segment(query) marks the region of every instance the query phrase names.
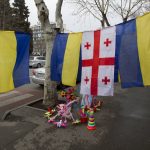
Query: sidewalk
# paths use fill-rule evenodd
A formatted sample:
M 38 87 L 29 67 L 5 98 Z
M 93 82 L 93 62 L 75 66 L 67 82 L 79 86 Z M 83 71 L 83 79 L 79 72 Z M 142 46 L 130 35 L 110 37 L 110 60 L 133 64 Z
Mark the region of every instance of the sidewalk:
M 0 120 L 4 120 L 8 113 L 12 111 L 13 110 L 14 110 L 23 106 L 34 102 L 43 97 L 43 91 L 41 90 L 37 90 L 29 88 L 23 87 L 19 87 L 21 88 L 18 88 L 14 90 L 7 93 L 1 94 L 0 95 Z
M 144 88 L 135 88 L 123 90 L 116 86 L 115 96 L 102 98 L 104 102 L 101 110 L 95 114 L 96 130 L 94 131 L 87 131 L 86 124 L 76 125 L 78 126 L 69 125 L 66 129 L 62 128 L 57 128 L 47 123 L 45 118 L 43 118 L 43 111 L 38 110 L 27 107 L 23 107 L 15 111 L 13 111 L 6 121 L 0 122 L 0 136 L 0 145 L 0 150 L 150 150 L 150 127 L 149 129 L 150 121 L 150 87 Z

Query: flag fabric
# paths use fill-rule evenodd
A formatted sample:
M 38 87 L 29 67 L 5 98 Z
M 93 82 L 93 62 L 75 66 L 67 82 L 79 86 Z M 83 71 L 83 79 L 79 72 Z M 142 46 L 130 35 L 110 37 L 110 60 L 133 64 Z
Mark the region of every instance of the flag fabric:
M 148 34 L 150 31 L 150 13 L 148 14 L 138 18 L 127 22 L 128 23 L 123 23 L 116 26 L 117 35 L 116 40 L 116 50 L 118 54 L 119 52 L 118 58 L 119 66 L 119 70 L 122 88 L 137 87 L 141 87 L 145 85 L 150 85 L 150 78 L 149 74 L 150 70 L 150 35 Z
M 12 31 L 0 31 L 0 93 L 8 92 L 8 91 L 12 90 L 16 87 L 20 86 L 24 84 L 29 83 L 29 47 L 30 35 L 28 34 L 23 33 L 19 33 Z
M 62 82 L 64 85 L 75 86 L 76 84 L 78 70 L 79 64 L 80 47 L 82 38 L 82 33 L 71 33 L 73 34 L 69 34 L 68 38 L 65 52 L 64 59 L 62 74 Z
M 15 87 L 18 87 L 25 84 L 30 83 L 29 74 L 29 55 L 30 39 L 30 34 L 18 32 L 16 32 L 16 36 L 17 44 L 17 56 L 14 70 L 13 74 L 13 78 Z
M 0 92 L 5 92 L 13 89 L 14 88 L 13 77 L 13 69 L 15 65 L 16 57 L 16 38 L 14 32 L 6 32 L 0 31 Z
M 85 32 L 83 33 L 82 44 L 82 68 L 81 87 L 81 94 L 82 94 L 95 95 L 93 96 L 99 95 L 104 96 L 113 95 L 114 86 L 114 73 L 115 55 L 116 35 L 116 29 L 115 27 L 111 27 L 98 31 Z
M 62 72 L 64 57 L 66 47 L 68 36 L 67 32 L 65 35 L 65 33 L 63 34 L 57 34 L 55 39 L 54 44 L 52 51 L 51 60 L 51 80 L 59 82 L 63 81 L 62 80 Z
M 145 86 L 150 85 L 150 74 L 149 76 L 150 72 L 150 13 L 147 14 L 141 17 L 138 17 L 136 20 L 137 33 L 138 51 L 140 63 L 142 78 L 143 76 L 143 83 Z
M 55 40 L 52 52 L 51 59 L 51 80 L 59 82 L 61 82 L 65 85 L 71 86 L 75 86 L 76 84 L 77 77 L 81 78 L 80 77 L 78 74 L 79 66 L 80 62 L 79 57 L 80 59 L 80 48 L 82 37 L 82 33 L 73 33 L 67 34 L 57 34 Z

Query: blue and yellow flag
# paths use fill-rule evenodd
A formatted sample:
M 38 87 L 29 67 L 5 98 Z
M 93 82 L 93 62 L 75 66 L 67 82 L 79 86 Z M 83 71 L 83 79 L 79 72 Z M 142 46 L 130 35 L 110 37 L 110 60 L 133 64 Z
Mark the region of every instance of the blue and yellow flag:
M 82 37 L 82 33 L 71 33 L 69 34 L 57 34 L 54 44 L 54 45 L 51 58 L 51 80 L 61 82 L 61 80 L 64 85 L 73 86 L 77 85 L 76 84 L 77 76 L 81 77 L 81 67 L 79 67 L 81 63 L 80 62 L 80 49 Z M 78 70 L 80 71 L 78 76 Z
M 142 78 L 143 76 L 143 84 L 147 86 L 148 85 L 150 85 L 150 74 L 149 76 L 150 72 L 150 13 L 147 14 L 141 17 L 139 17 L 136 19 L 137 35 L 138 51 L 140 63 Z
M 120 73 L 121 84 L 123 88 L 134 87 L 139 87 L 147 85 L 150 85 L 150 75 L 149 77 L 150 69 L 150 19 L 150 12 L 149 14 L 142 16 L 132 20 L 125 23 L 120 24 L 116 26 L 117 33 L 115 34 L 117 35 L 116 40 L 116 52 L 117 56 L 116 60 L 118 61 L 119 74 Z
M 29 51 L 30 35 L 28 34 L 15 32 L 13 31 L 0 31 L 0 93 L 7 92 L 14 89 L 16 87 L 20 86 L 24 84 L 29 83 Z

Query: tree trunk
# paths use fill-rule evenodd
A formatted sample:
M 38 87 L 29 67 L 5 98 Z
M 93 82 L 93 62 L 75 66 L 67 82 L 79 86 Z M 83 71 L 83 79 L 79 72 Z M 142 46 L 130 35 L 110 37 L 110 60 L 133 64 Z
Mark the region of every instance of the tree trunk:
M 106 27 L 105 26 L 105 22 L 102 18 L 102 20 L 100 20 L 102 28 Z
M 44 95 L 43 104 L 47 105 L 52 106 L 54 105 L 57 99 L 57 93 L 56 89 L 57 83 L 53 81 L 50 80 L 50 67 L 51 57 L 52 49 L 54 41 L 56 34 L 59 30 L 55 30 L 51 27 L 49 19 L 49 11 L 46 6 L 44 1 L 42 0 L 34 0 L 38 11 L 38 17 L 41 23 L 41 26 L 44 32 L 44 36 L 46 44 L 46 56 L 45 73 L 44 91 Z M 61 8 L 63 0 L 58 0 L 57 5 L 60 7 L 55 10 L 59 12 L 58 13 L 57 17 L 62 20 L 62 16 L 59 17 L 60 14 L 61 16 Z M 57 23 L 60 25 L 62 31 L 62 21 L 59 22 L 61 23 Z
M 45 70 L 45 74 L 44 89 L 44 95 L 43 104 L 51 106 L 55 105 L 57 98 L 57 90 L 56 92 L 57 83 L 53 81 L 50 80 L 50 67 L 51 57 L 52 49 L 54 41 L 54 36 L 55 38 L 56 32 L 54 31 L 51 33 L 45 33 L 46 49 L 46 57 Z
M 105 22 L 107 26 L 110 26 L 110 24 L 106 15 L 107 14 L 102 14 L 104 22 Z
M 123 21 L 124 23 L 127 22 L 127 17 L 122 19 L 124 20 Z
M 63 25 L 63 21 L 61 11 L 62 6 L 63 2 L 63 0 L 58 0 L 58 1 L 56 5 L 55 19 L 56 21 L 56 28 L 60 30 L 60 32 L 64 32 Z

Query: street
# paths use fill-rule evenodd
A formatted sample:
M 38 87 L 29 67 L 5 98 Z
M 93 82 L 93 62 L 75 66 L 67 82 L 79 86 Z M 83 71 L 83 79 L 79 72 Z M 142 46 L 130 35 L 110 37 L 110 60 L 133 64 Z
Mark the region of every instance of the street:
M 142 150 L 150 150 L 150 135 L 149 137 L 150 130 L 149 126 L 150 122 L 150 110 L 149 112 L 150 104 L 150 87 L 141 88 L 121 89 L 119 84 L 115 84 L 115 95 L 112 97 L 101 97 L 101 100 L 104 102 L 101 110 L 95 113 L 96 131 L 90 131 L 86 129 L 87 124 L 83 124 L 75 126 L 70 123 L 66 129 L 62 128 L 58 128 L 52 124 L 48 124 L 46 118 L 43 117 L 44 111 L 36 109 L 32 107 L 26 106 L 20 108 L 14 111 L 13 110 L 6 120 L 0 122 L 0 150 L 65 150 L 92 150 L 90 149 L 97 150 Z M 32 84 L 21 87 L 21 89 L 28 90 L 37 93 L 41 91 L 43 92 L 43 88 L 37 85 Z
M 24 85 L 24 87 L 34 88 L 37 89 L 42 90 L 44 88 L 41 86 L 33 83 L 31 79 L 32 73 L 33 70 L 38 68 L 30 68 L 29 71 L 30 80 L 30 84 Z
M 25 106 L 31 103 L 33 103 L 43 98 L 43 86 L 38 85 L 33 83 L 32 82 L 31 77 L 30 79 L 31 83 L 14 89 L 15 90 L 5 93 L 1 94 L 0 97 L 0 120 L 1 120 L 5 119 L 10 112 L 23 106 Z M 32 74 L 32 69 L 30 69 L 30 78 Z

